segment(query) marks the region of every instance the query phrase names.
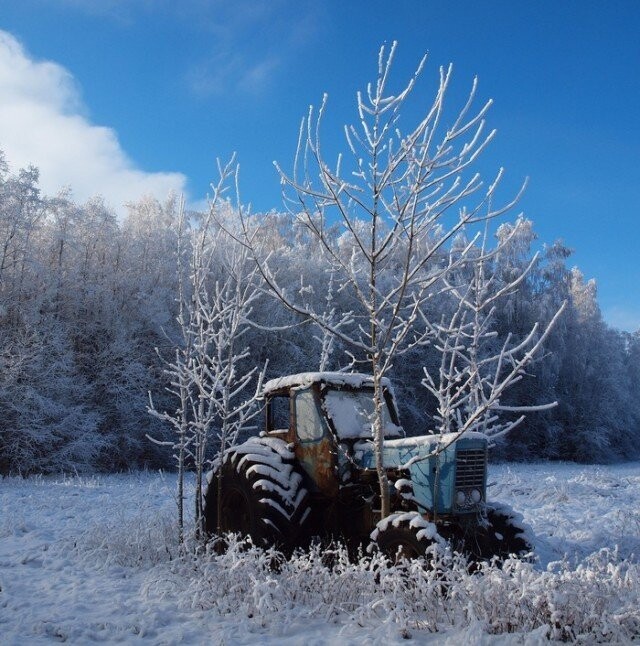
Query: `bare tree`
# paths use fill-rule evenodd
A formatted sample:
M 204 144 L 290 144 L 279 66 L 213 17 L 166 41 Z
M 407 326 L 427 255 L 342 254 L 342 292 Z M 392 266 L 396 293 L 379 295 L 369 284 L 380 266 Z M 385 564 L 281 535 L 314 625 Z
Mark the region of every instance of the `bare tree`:
M 424 323 L 431 331 L 431 344 L 440 353 L 441 361 L 437 375 L 432 375 L 425 368 L 423 384 L 436 399 L 438 406 L 435 418 L 438 432 L 449 436 L 438 450 L 442 450 L 467 431 L 478 431 L 493 438 L 506 434 L 521 423 L 529 412 L 547 410 L 556 406 L 556 402 L 532 405 L 504 406 L 501 400 L 506 391 L 522 379 L 527 368 L 543 348 L 543 344 L 565 307 L 566 301 L 543 329 L 537 322 L 522 338 L 517 339 L 510 333 L 500 342 L 495 328 L 497 303 L 517 291 L 537 261 L 537 253 L 519 274 L 503 278 L 499 264 L 500 256 L 517 236 L 524 221 L 520 218 L 506 236 L 500 238 L 495 250 L 487 251 L 487 236 L 485 232 L 476 260 L 444 278 L 447 291 L 456 304 L 451 315 L 435 323 L 425 318 Z M 520 414 L 515 420 L 506 420 L 500 415 L 505 412 Z
M 24 297 L 23 290 L 25 283 L 28 266 L 33 264 L 33 237 L 41 226 L 46 213 L 47 201 L 41 198 L 38 186 L 39 171 L 33 167 L 19 170 L 16 176 L 9 175 L 8 166 L 0 150 L 0 311 L 18 308 Z
M 179 540 L 182 545 L 184 538 L 184 486 L 185 464 L 193 439 L 191 431 L 191 411 L 193 407 L 194 376 L 193 372 L 194 332 L 192 309 L 187 287 L 188 246 L 186 242 L 184 201 L 180 200 L 177 245 L 178 309 L 177 320 L 181 335 L 181 343 L 173 350 L 173 359 L 165 359 L 156 347 L 156 351 L 165 366 L 164 373 L 169 379 L 168 392 L 178 399 L 177 408 L 171 412 L 157 410 L 150 392 L 149 399 L 148 412 L 155 417 L 170 424 L 175 434 L 174 440 L 160 441 L 152 437 L 148 436 L 151 441 L 157 444 L 171 447 L 175 451 L 174 457 L 178 471 L 177 499 Z
M 417 124 L 405 133 L 401 130 L 400 115 L 424 67 L 424 57 L 408 84 L 399 92 L 390 91 L 390 74 L 396 46 L 395 42 L 388 51 L 383 46 L 379 52 L 377 80 L 356 96 L 359 125 L 344 127 L 348 154 L 339 156 L 333 166 L 325 160 L 320 133 L 327 102 L 326 95 L 317 113 L 311 108 L 302 123 L 292 175 L 286 173 L 278 166 L 290 211 L 317 241 L 327 267 L 343 291 L 348 289 L 358 310 L 343 315 L 355 322 L 350 327 L 318 310 L 279 284 L 275 260 L 262 252 L 256 231 L 244 216 L 244 238 L 268 287 L 285 305 L 343 342 L 355 356 L 365 357 L 374 379 L 374 406 L 373 435 L 376 452 L 376 466 L 380 482 L 382 516 L 389 514 L 388 484 L 383 462 L 382 380 L 399 354 L 424 341 L 431 328 L 422 324 L 420 313 L 429 299 L 444 287 L 442 279 L 456 267 L 465 264 L 474 239 L 456 258 L 446 253 L 449 244 L 460 231 L 501 215 L 513 205 L 518 197 L 498 209 L 491 206 L 503 171 L 485 188 L 478 173 L 467 173 L 495 134 L 485 132 L 485 115 L 492 101 L 474 111 L 475 80 L 467 101 L 451 122 L 445 126 L 444 102 L 453 68 L 441 69 L 439 86 L 434 100 Z M 334 235 L 336 223 L 341 235 Z M 472 197 L 475 205 L 466 206 Z
M 222 213 L 230 208 L 223 195 L 229 181 L 234 178 L 237 171 L 233 159 L 227 165 L 219 167 L 219 181 L 214 187 L 208 213 L 187 242 L 184 205 L 181 206 L 178 242 L 179 306 L 178 322 L 182 338 L 173 359 L 165 362 L 165 371 L 170 379 L 169 391 L 178 399 L 176 411 L 158 411 L 151 398 L 148 409 L 151 414 L 170 423 L 176 435 L 173 441 L 163 443 L 173 446 L 178 469 L 178 518 L 181 541 L 184 535 L 184 477 L 186 461 L 192 461 L 195 471 L 195 526 L 197 537 L 203 526 L 203 473 L 208 460 L 209 441 L 216 428 L 220 454 L 235 440 L 239 432 L 256 413 L 255 403 L 264 372 L 247 365 L 249 350 L 239 344 L 248 327 L 253 303 L 259 295 L 255 280 L 256 266 L 249 263 L 246 248 L 234 242 L 224 229 L 214 224 L 214 217 L 223 218 Z M 248 388 L 258 377 L 255 392 Z
M 205 368 L 206 383 L 210 385 L 209 397 L 213 404 L 216 423 L 218 447 L 217 453 L 220 459 L 228 447 L 235 444 L 239 435 L 259 412 L 257 401 L 265 374 L 266 365 L 259 371 L 257 366 L 249 364 L 250 348 L 242 341 L 252 325 L 251 320 L 253 305 L 260 295 L 256 278 L 257 268 L 250 260 L 247 249 L 229 237 L 225 228 L 218 228 L 213 235 L 208 253 L 214 255 L 219 265 L 219 276 L 208 290 L 203 288 L 196 293 L 194 306 L 206 332 L 202 342 L 207 346 Z M 200 434 L 199 449 L 196 460 L 197 476 L 197 491 L 202 492 L 202 473 L 206 457 L 205 452 L 208 430 L 203 428 Z M 221 470 L 217 469 L 217 485 L 218 523 L 222 522 L 222 485 Z M 199 528 L 203 527 L 203 502 L 200 497 L 196 503 L 196 516 Z

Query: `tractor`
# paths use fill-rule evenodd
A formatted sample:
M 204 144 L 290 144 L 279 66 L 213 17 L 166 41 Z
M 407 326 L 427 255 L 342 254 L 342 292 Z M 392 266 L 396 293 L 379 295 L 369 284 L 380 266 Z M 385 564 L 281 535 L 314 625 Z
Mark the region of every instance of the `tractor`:
M 382 381 L 384 430 L 383 463 L 389 480 L 391 515 L 381 519 L 380 490 L 372 435 L 373 401 L 373 381 L 371 375 L 322 372 L 298 374 L 271 380 L 263 388 L 266 428 L 258 435 L 228 449 L 207 476 L 204 494 L 205 528 L 208 535 L 231 532 L 250 537 L 257 545 L 274 545 L 286 551 L 307 545 L 313 538 L 342 541 L 352 550 L 372 542 L 390 558 L 424 556 L 431 544 L 448 541 L 455 550 L 477 560 L 530 553 L 531 546 L 520 516 L 506 506 L 486 502 L 488 437 L 479 433 L 404 437 L 391 384 L 385 377 Z

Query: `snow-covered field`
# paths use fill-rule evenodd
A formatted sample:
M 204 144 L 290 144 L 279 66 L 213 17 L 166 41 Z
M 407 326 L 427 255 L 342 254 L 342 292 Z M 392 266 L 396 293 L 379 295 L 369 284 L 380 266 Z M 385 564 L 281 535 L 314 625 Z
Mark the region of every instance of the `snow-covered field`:
M 230 549 L 226 554 L 180 557 L 175 542 L 175 476 L 162 474 L 141 474 L 88 478 L 1 479 L 0 484 L 0 644 L 19 644 L 113 642 L 179 643 L 344 644 L 399 644 L 409 637 L 418 643 L 459 644 L 533 644 L 559 639 L 579 642 L 640 640 L 640 463 L 608 467 L 546 464 L 492 466 L 490 496 L 522 512 L 536 533 L 537 563 L 512 562 L 471 575 L 457 562 L 426 571 L 414 565 L 402 572 L 386 567 L 374 556 L 352 565 L 335 553 L 328 568 L 326 551 L 297 556 L 285 563 L 258 550 Z

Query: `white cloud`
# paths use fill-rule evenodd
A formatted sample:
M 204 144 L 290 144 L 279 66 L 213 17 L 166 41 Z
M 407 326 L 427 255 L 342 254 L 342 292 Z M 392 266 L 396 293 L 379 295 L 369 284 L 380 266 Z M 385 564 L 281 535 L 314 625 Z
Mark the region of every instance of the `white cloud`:
M 55 194 L 63 187 L 70 186 L 77 201 L 83 201 L 97 194 L 103 195 L 119 214 L 125 213 L 124 203 L 150 193 L 162 200 L 172 190 L 185 193 L 186 177 L 179 173 L 149 173 L 138 168 L 121 147 L 116 134 L 112 129 L 93 125 L 86 116 L 77 85 L 72 75 L 63 67 L 53 62 L 33 60 L 18 41 L 10 34 L 0 30 L 0 147 L 13 170 L 32 164 L 40 169 L 41 188 L 45 194 Z

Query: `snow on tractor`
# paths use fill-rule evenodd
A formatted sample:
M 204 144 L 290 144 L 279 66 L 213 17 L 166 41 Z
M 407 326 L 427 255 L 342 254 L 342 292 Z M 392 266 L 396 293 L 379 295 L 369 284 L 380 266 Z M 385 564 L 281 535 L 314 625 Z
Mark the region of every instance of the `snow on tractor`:
M 373 542 L 389 556 L 421 557 L 434 542 L 450 541 L 453 548 L 477 560 L 523 554 L 531 549 L 519 516 L 506 506 L 486 502 L 487 437 L 478 433 L 403 437 L 390 381 L 384 379 L 384 425 L 383 462 L 390 484 L 391 515 L 381 519 L 380 491 L 372 439 L 373 381 L 367 374 L 303 373 L 269 381 L 264 388 L 266 431 L 226 451 L 216 470 L 208 473 L 205 495 L 205 521 L 207 534 L 234 532 L 250 537 L 258 545 L 275 545 L 287 551 L 307 545 L 313 537 L 342 540 L 351 548 Z

